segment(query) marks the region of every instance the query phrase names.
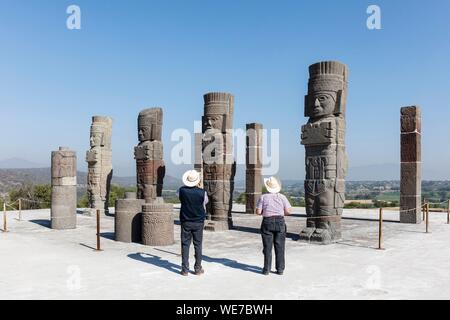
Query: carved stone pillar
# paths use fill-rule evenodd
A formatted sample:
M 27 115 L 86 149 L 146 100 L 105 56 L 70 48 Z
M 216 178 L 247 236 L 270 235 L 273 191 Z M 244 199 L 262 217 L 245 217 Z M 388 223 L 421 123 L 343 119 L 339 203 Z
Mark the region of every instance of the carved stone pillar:
M 405 223 L 420 224 L 422 220 L 421 217 L 421 133 L 421 112 L 420 107 L 414 106 L 401 108 L 401 175 L 400 194 L 400 219 L 401 223 Z
M 246 125 L 247 138 L 246 139 L 247 150 L 246 155 L 246 212 L 254 214 L 256 211 L 256 205 L 262 193 L 262 140 L 263 128 L 262 124 L 256 123 L 251 123 Z
M 77 199 L 77 174 L 76 153 L 64 147 L 60 147 L 58 151 L 53 151 L 51 158 L 52 189 L 51 216 L 51 228 L 60 230 L 69 229 L 76 229 Z

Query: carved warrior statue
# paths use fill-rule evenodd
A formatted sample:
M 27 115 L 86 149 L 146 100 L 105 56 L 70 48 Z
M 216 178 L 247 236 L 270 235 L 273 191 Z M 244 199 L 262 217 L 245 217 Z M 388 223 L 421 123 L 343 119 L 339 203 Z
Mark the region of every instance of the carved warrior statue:
M 300 234 L 301 240 L 327 244 L 340 239 L 341 235 L 341 217 L 345 199 L 345 178 L 347 171 L 347 157 L 345 149 L 345 133 L 346 129 L 345 116 L 348 74 L 347 66 L 338 62 L 329 61 L 313 64 L 309 69 L 310 77 L 308 87 L 308 94 L 305 98 L 305 116 L 310 118 L 308 123 L 302 127 L 301 143 L 306 147 L 305 164 L 306 168 L 305 195 L 307 222 L 306 228 Z
M 77 191 L 77 183 L 76 178 L 77 174 L 76 153 L 64 147 L 60 147 L 58 151 L 53 151 L 51 157 L 51 180 L 52 184 L 51 207 L 51 228 L 60 230 L 76 228 Z
M 150 108 L 140 112 L 138 119 L 138 128 L 139 144 L 135 148 L 135 156 L 137 168 L 137 195 L 138 199 L 153 200 L 162 195 L 163 181 L 165 174 L 165 166 L 163 158 L 163 145 L 161 140 L 162 132 L 163 112 L 161 108 Z
M 88 180 L 87 189 L 90 208 L 94 211 L 98 209 L 105 213 L 108 213 L 109 204 L 108 202 L 113 171 L 112 166 L 112 153 L 111 146 L 112 124 L 112 119 L 108 117 L 94 116 L 92 119 L 90 138 L 90 149 L 86 154 L 86 160 L 88 164 Z
M 233 136 L 231 131 L 233 126 L 234 96 L 228 93 L 209 93 L 204 96 L 204 115 L 202 118 L 202 130 L 203 134 L 202 143 L 203 179 L 204 187 L 208 194 L 209 200 L 207 207 L 208 218 L 204 229 L 212 231 L 220 231 L 227 230 L 232 227 L 231 211 L 232 207 L 232 196 L 234 188 L 234 179 L 236 167 L 232 152 L 233 148 L 232 142 Z

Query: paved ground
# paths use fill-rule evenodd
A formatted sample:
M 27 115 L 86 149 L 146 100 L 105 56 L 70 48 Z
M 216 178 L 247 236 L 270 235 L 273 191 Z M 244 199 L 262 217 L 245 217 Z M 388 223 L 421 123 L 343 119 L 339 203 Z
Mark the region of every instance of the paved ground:
M 205 233 L 204 266 L 206 274 L 200 277 L 193 275 L 185 278 L 179 275 L 179 226 L 175 224 L 176 245 L 160 248 L 148 247 L 136 244 L 126 244 L 113 241 L 114 219 L 109 217 L 102 218 L 102 240 L 103 252 L 95 252 L 95 218 L 83 215 L 78 216 L 78 226 L 77 230 L 57 231 L 48 228 L 49 209 L 23 212 L 23 221 L 17 221 L 17 212 L 8 213 L 9 233 L 0 233 L 0 299 L 450 299 L 450 225 L 446 225 L 446 214 L 432 212 L 430 233 L 426 235 L 424 225 L 405 225 L 393 222 L 385 222 L 385 251 L 376 250 L 378 230 L 377 210 L 345 210 L 343 224 L 343 239 L 340 243 L 328 246 L 309 245 L 295 241 L 296 235 L 305 223 L 304 210 L 299 208 L 288 218 L 287 265 L 284 277 L 273 274 L 266 276 L 260 275 L 262 260 L 262 247 L 258 228 L 260 221 L 258 217 L 242 214 L 234 214 L 237 229 L 223 233 Z M 398 212 L 385 212 L 385 218 L 394 221 L 398 220 Z M 237 211 L 242 210 L 242 206 L 235 206 Z

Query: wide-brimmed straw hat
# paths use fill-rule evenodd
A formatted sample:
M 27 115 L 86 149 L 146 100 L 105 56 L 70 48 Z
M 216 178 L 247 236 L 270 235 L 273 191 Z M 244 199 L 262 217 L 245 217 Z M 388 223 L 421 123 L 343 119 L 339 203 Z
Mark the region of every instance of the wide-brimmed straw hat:
M 281 190 L 281 182 L 275 177 L 271 177 L 269 178 L 265 178 L 264 180 L 264 184 L 266 188 L 269 193 L 279 193 Z
M 188 187 L 192 187 L 197 186 L 200 182 L 200 177 L 199 173 L 195 170 L 190 170 L 186 172 L 185 172 L 182 178 L 184 185 Z

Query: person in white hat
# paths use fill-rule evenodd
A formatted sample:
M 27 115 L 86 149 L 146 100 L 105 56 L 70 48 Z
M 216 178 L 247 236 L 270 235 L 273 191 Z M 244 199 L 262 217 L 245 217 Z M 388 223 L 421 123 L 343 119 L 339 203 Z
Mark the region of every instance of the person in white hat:
M 272 247 L 275 247 L 276 265 L 277 274 L 281 275 L 284 273 L 285 265 L 285 242 L 287 229 L 285 223 L 284 216 L 290 214 L 292 208 L 286 196 L 280 193 L 281 189 L 281 182 L 275 177 L 264 179 L 264 184 L 268 192 L 268 193 L 262 195 L 257 203 L 256 214 L 264 216 L 261 227 L 261 232 L 263 244 L 264 263 L 263 274 L 268 275 L 270 274 L 272 262 Z
M 200 174 L 195 170 L 189 170 L 184 174 L 182 178 L 184 186 L 178 190 L 179 197 L 181 204 L 180 214 L 181 230 L 181 242 L 182 264 L 182 269 L 181 274 L 186 277 L 189 273 L 189 251 L 192 240 L 193 241 L 195 253 L 195 260 L 196 260 L 194 269 L 196 275 L 200 275 L 204 273 L 204 269 L 202 267 L 202 249 L 204 222 L 206 217 L 206 205 L 208 202 L 208 197 L 206 191 L 199 187 L 201 183 Z

